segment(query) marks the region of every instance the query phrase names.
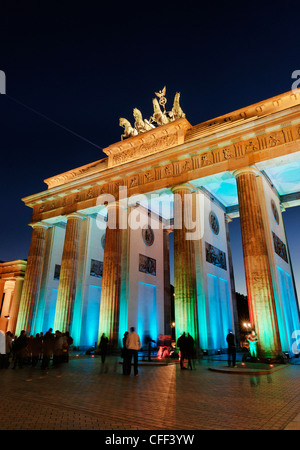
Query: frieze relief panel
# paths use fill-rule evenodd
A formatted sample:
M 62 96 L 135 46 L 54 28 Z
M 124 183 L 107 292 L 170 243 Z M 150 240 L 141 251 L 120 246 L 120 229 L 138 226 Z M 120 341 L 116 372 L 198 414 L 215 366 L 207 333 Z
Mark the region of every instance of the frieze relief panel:
M 193 126 L 184 118 L 182 118 L 166 125 L 164 125 L 137 136 L 119 142 L 103 149 L 104 153 L 108 155 L 108 166 L 111 167 L 148 156 L 175 146 L 182 144 L 184 141 L 185 132 Z
M 288 263 L 288 259 L 286 246 L 278 236 L 272 231 L 273 240 L 275 253 L 279 256 L 287 263 Z
M 206 260 L 207 262 L 225 270 L 227 270 L 226 258 L 226 254 L 222 251 L 216 247 L 212 245 L 207 242 L 205 242 Z
M 139 271 L 141 272 L 155 276 L 156 276 L 156 259 L 151 258 L 145 255 L 139 254 Z
M 173 134 L 169 136 L 167 132 L 164 133 L 166 134 L 162 136 L 149 142 L 143 142 L 139 145 L 129 149 L 125 151 L 120 152 L 112 157 L 111 165 L 115 166 L 132 160 L 144 157 L 157 152 L 174 146 L 178 144 L 178 134 Z

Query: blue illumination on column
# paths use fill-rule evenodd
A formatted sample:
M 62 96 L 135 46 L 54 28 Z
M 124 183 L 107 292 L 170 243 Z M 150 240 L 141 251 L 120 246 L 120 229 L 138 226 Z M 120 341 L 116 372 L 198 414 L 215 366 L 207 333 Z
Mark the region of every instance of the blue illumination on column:
M 49 330 L 49 328 L 53 328 L 54 324 L 55 313 L 57 297 L 58 289 L 53 288 L 51 292 L 47 297 L 45 305 L 44 316 L 43 325 L 41 329 L 39 330 L 36 326 L 36 332 L 40 332 L 41 331 L 45 332 Z
M 139 281 L 138 292 L 138 320 L 137 331 L 141 339 L 142 340 L 145 335 L 150 335 L 151 339 L 156 341 L 158 336 L 157 335 L 158 332 L 157 327 L 156 297 L 156 286 L 140 282 Z
M 291 350 L 294 341 L 292 338 L 292 334 L 294 331 L 299 329 L 299 323 L 298 314 L 292 281 L 291 276 L 282 269 L 277 266 L 277 270 L 279 283 L 279 287 L 280 291 L 279 296 L 276 296 L 276 309 L 278 321 L 279 331 L 282 348 L 285 352 Z
M 209 316 L 209 329 L 208 336 L 209 348 L 215 349 L 220 347 L 220 337 L 221 321 L 219 303 L 218 280 L 219 279 L 215 276 L 207 273 L 208 302 Z
M 127 291 L 125 286 L 123 291 L 122 286 L 121 287 L 120 300 L 119 321 L 119 346 L 122 346 L 122 340 L 126 331 L 129 331 L 128 326 L 128 296 Z
M 87 302 L 83 307 L 82 316 L 81 333 L 81 337 L 80 341 L 81 345 L 86 346 L 92 347 L 98 340 L 98 334 L 99 318 L 100 308 L 101 290 L 100 286 L 89 285 L 88 289 Z
M 232 331 L 232 322 L 228 281 L 208 273 L 207 276 L 208 302 L 208 349 L 214 349 L 227 348 L 226 337 L 230 328 Z

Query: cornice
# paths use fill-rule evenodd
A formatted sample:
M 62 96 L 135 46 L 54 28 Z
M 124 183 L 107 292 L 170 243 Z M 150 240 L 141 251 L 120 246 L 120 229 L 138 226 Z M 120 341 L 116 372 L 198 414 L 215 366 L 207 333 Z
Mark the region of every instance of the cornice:
M 193 140 L 197 139 L 204 134 L 221 131 L 223 129 L 229 129 L 237 124 L 251 121 L 274 114 L 293 107 L 300 105 L 300 95 L 299 90 L 295 91 L 289 91 L 270 98 L 225 114 L 202 123 L 195 126 L 186 133 L 186 140 Z

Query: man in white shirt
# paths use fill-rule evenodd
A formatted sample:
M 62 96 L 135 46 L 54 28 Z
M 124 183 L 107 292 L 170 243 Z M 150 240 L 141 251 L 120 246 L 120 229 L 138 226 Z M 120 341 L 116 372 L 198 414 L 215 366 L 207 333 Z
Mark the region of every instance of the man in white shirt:
M 126 347 L 128 350 L 128 371 L 129 371 L 128 375 L 130 374 L 132 357 L 133 357 L 134 361 L 134 375 L 138 377 L 138 352 L 141 348 L 141 344 L 139 336 L 135 331 L 134 327 L 130 327 L 130 333 L 127 337 L 126 343 Z

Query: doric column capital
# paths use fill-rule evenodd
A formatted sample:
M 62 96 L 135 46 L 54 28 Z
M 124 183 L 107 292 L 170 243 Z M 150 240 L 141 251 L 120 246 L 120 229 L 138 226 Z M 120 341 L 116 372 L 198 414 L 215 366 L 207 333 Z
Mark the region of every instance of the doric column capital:
M 65 216 L 67 220 L 72 219 L 77 219 L 82 220 L 86 218 L 87 216 L 81 213 L 77 212 L 74 212 L 70 213 L 65 215 L 67 216 Z
M 260 171 L 255 167 L 253 166 L 247 166 L 236 170 L 232 173 L 235 178 L 237 178 L 242 175 L 248 174 L 252 174 L 256 176 L 258 176 L 260 175 Z
M 127 209 L 128 207 L 127 203 L 126 206 L 123 201 L 123 203 L 119 201 L 113 201 L 115 202 L 111 202 L 104 206 L 108 209 L 107 210 L 113 209 L 117 209 L 120 208 Z
M 48 228 L 52 227 L 52 225 L 48 223 L 44 222 L 34 222 L 27 224 L 33 228 L 33 229 L 38 228 L 48 229 Z
M 192 185 L 188 184 L 181 184 L 172 187 L 171 190 L 173 194 L 179 192 L 177 191 L 186 190 L 184 191 L 188 190 L 191 194 L 195 189 Z

